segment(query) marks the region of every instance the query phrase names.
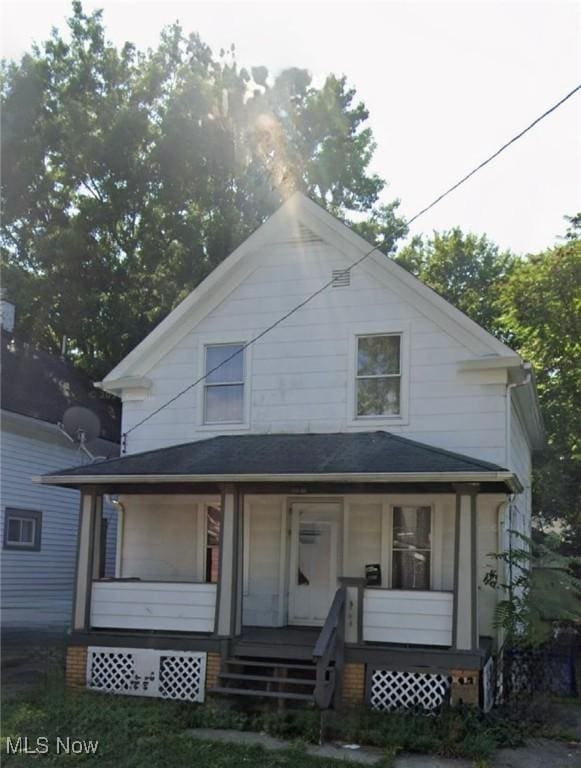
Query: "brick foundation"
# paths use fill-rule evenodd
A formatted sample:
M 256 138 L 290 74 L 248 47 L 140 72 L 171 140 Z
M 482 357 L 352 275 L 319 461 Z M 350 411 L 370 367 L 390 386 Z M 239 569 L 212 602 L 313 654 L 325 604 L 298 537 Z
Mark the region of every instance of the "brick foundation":
M 76 689 L 84 689 L 86 685 L 87 648 L 83 646 L 68 646 L 66 652 L 66 663 L 65 680 L 67 688 Z
M 449 671 L 452 678 L 450 704 L 455 705 L 462 703 L 466 705 L 470 705 L 479 706 L 479 700 L 480 672 L 477 670 L 458 670 L 454 669 Z
M 343 684 L 342 693 L 343 703 L 350 705 L 363 704 L 365 695 L 365 665 L 361 663 L 348 663 L 344 665 L 343 674 Z
M 218 676 L 221 665 L 221 655 L 217 653 L 208 652 L 206 662 L 206 691 L 213 687 L 217 686 L 218 682 Z

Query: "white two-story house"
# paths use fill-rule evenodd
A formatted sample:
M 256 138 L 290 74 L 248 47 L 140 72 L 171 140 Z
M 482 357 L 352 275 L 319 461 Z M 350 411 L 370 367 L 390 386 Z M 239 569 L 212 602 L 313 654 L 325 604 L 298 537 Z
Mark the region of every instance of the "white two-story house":
M 68 682 L 114 692 L 203 700 L 206 693 L 317 702 L 321 708 L 366 701 L 379 710 L 411 705 L 436 707 L 449 698 L 490 705 L 493 653 L 500 643 L 493 619 L 498 594 L 482 581 L 487 570 L 498 565 L 490 555 L 505 548 L 510 527 L 528 531 L 531 512 L 531 453 L 543 443 L 542 424 L 530 369 L 516 354 L 388 258 L 372 247 L 308 198 L 296 193 L 192 292 L 164 321 L 107 376 L 100 386 L 122 398 L 125 456 L 41 478 L 43 483 L 79 489 L 82 494 L 76 595 L 68 659 Z M 101 579 L 99 551 L 102 499 L 115 496 L 120 513 L 115 579 Z M 327 287 L 291 314 L 304 300 L 330 281 Z

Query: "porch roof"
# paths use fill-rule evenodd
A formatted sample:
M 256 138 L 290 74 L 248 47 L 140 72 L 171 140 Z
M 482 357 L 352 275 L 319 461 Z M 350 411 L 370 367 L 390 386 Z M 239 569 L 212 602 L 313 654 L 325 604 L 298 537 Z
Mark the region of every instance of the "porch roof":
M 502 484 L 511 491 L 521 490 L 518 478 L 511 472 L 495 464 L 414 441 L 408 438 L 382 431 L 314 434 L 277 434 L 225 435 L 84 465 L 37 478 L 41 483 L 76 487 L 89 484 L 121 483 L 287 481 L 382 482 L 473 482 Z

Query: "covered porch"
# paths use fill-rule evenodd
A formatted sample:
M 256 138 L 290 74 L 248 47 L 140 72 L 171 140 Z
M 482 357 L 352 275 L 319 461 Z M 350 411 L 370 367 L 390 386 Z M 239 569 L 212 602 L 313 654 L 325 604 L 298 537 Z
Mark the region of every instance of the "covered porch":
M 219 438 L 84 466 L 42 481 L 79 488 L 82 493 L 77 576 L 72 635 L 94 644 L 131 642 L 219 651 L 225 678 L 240 678 L 228 664 L 279 662 L 307 662 L 316 668 L 316 701 L 324 707 L 336 693 L 341 670 L 349 663 L 435 668 L 480 668 L 493 639 L 494 591 L 485 592 L 481 582 L 483 553 L 497 550 L 499 508 L 518 481 L 500 468 L 382 433 L 344 435 L 238 436 Z M 119 513 L 115 576 L 102 578 L 101 510 L 105 495 L 114 500 Z

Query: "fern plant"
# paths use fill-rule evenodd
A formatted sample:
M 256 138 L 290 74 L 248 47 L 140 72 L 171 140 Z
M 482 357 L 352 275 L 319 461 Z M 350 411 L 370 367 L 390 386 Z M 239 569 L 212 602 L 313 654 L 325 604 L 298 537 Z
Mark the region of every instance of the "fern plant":
M 516 541 L 520 546 L 512 546 L 502 552 L 488 554 L 498 564 L 497 568 L 490 568 L 483 579 L 485 585 L 495 588 L 502 594 L 496 606 L 494 621 L 495 627 L 502 630 L 504 638 L 503 645 L 512 648 L 534 649 L 540 647 L 551 638 L 555 624 L 578 624 L 581 628 L 581 579 L 578 575 L 581 571 L 581 558 L 562 555 L 559 550 L 560 540 L 554 535 L 544 535 L 542 543 L 515 530 L 510 530 L 511 542 Z

